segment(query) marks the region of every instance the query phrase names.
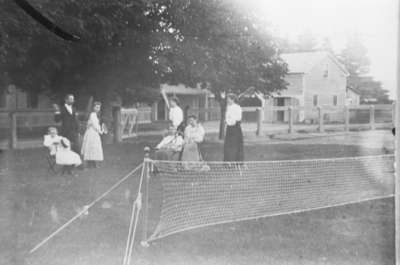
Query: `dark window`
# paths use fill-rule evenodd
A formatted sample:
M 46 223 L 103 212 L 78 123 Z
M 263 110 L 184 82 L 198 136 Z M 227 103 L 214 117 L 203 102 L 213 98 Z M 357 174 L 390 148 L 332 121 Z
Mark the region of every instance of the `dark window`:
M 313 98 L 313 106 L 318 106 L 318 95 L 314 95 Z
M 327 63 L 325 66 L 324 73 L 324 75 L 323 75 L 326 79 L 328 77 L 329 71 L 329 67 Z
M 285 98 L 277 98 L 277 106 L 285 106 Z
M 337 95 L 334 95 L 333 98 L 333 105 L 336 106 L 337 106 L 338 100 L 338 99 Z

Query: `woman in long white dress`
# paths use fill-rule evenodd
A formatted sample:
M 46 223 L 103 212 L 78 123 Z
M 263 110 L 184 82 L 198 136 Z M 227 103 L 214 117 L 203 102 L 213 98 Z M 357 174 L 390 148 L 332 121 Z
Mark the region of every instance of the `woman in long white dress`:
M 191 115 L 188 119 L 188 125 L 185 130 L 184 141 L 185 143 L 183 149 L 182 158 L 183 164 L 185 169 L 193 169 L 200 165 L 197 163 L 189 163 L 192 162 L 198 162 L 202 160 L 202 157 L 199 149 L 199 145 L 204 139 L 205 131 L 202 125 L 197 122 L 197 117 Z
M 94 102 L 93 110 L 90 114 L 87 124 L 87 128 L 84 135 L 83 140 L 81 152 L 84 161 L 86 161 L 88 167 L 94 168 L 98 166 L 97 162 L 104 160 L 103 153 L 101 138 L 101 134 L 105 133 L 100 123 L 98 116 L 100 112 L 101 108 L 101 102 Z
M 169 115 L 169 119 L 172 123 L 172 124 L 177 131 L 184 132 L 184 115 L 182 110 L 180 106 L 179 105 L 179 99 L 175 97 L 174 97 L 170 99 L 170 106 Z
M 48 130 L 48 134 L 44 136 L 44 140 L 43 145 L 49 148 L 50 156 L 54 157 L 57 165 L 62 165 L 63 167 L 62 171 L 63 175 L 66 171 L 69 174 L 73 175 L 72 170 L 75 166 L 76 167 L 82 164 L 81 159 L 79 155 L 71 150 L 71 145 L 70 141 L 66 138 L 58 135 L 58 130 L 54 127 L 50 127 Z

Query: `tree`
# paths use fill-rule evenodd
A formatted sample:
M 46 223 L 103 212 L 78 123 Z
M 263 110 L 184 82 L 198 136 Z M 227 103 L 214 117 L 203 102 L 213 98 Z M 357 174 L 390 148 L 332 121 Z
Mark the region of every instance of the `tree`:
M 127 100 L 149 101 L 154 97 L 154 93 L 148 93 L 149 88 L 156 87 L 157 77 L 154 73 L 152 63 L 149 58 L 152 42 L 152 30 L 157 22 L 157 18 L 150 18 L 145 15 L 150 2 L 141 0 L 131 1 L 114 0 L 110 1 L 93 1 L 89 0 L 77 1 L 62 0 L 58 1 L 41 0 L 35 3 L 37 8 L 52 20 L 81 36 L 82 41 L 77 44 L 64 41 L 45 29 L 20 10 L 13 2 L 2 0 L 5 7 L 1 27 L 4 38 L 1 47 L 1 72 L 6 74 L 11 82 L 26 90 L 37 92 L 48 92 L 52 95 L 61 95 L 71 91 L 79 96 L 94 95 L 99 99 L 106 101 L 116 94 Z M 148 89 L 147 93 L 143 93 L 144 88 Z
M 370 102 L 377 104 L 389 104 L 392 102 L 389 98 L 388 91 L 383 89 L 382 86 L 381 82 L 377 81 L 375 81 L 372 77 L 368 76 L 362 76 L 364 77 L 359 77 L 357 83 L 358 84 L 357 89 L 360 93 L 360 99 L 361 103 L 372 103 Z
M 324 37 L 321 44 L 321 48 L 323 51 L 327 51 L 333 54 L 334 54 L 334 53 L 330 39 L 328 37 Z
M 367 48 L 363 44 L 360 39 L 358 35 L 353 35 L 348 41 L 345 47 L 339 56 L 339 60 L 344 64 L 349 73 L 349 77 L 347 79 L 347 86 L 355 89 L 361 92 L 361 101 L 365 103 L 372 99 L 376 100 L 377 103 L 390 103 L 388 92 L 382 88 L 381 82 L 373 80 L 373 78 L 368 75 L 370 70 L 370 61 L 367 52 Z
M 270 34 L 262 31 L 263 26 L 258 24 L 256 19 L 246 13 L 241 12 L 227 1 L 221 0 L 193 1 L 185 0 L 163 1 L 163 23 L 159 32 L 164 32 L 160 36 L 163 40 L 164 46 L 154 52 L 160 67 L 162 78 L 165 82 L 175 83 L 180 82 L 191 85 L 199 83 L 213 92 L 221 107 L 220 137 L 223 136 L 224 115 L 226 106 L 224 95 L 229 92 L 240 93 L 252 86 L 258 91 L 267 94 L 287 88 L 283 78 L 287 71 L 287 66 L 278 56 L 278 48 Z
M 286 65 L 278 56 L 278 46 L 269 34 L 262 31 L 263 27 L 254 17 L 240 11 L 225 0 L 104 0 L 58 1 L 42 0 L 34 2 L 37 9 L 58 25 L 81 38 L 80 43 L 70 43 L 59 38 L 31 19 L 11 1 L 0 0 L 6 8 L 0 10 L 2 20 L 0 26 L 3 38 L 0 47 L 1 72 L 13 83 L 26 90 L 36 92 L 47 92 L 51 95 L 59 96 L 68 92 L 76 93 L 79 99 L 91 95 L 108 103 L 113 97 L 118 96 L 128 103 L 135 101 L 152 101 L 159 96 L 159 84 L 166 82 L 173 84 L 180 83 L 191 86 L 200 83 L 212 91 L 220 102 L 222 114 L 225 107 L 223 95 L 229 92 L 240 92 L 251 86 L 266 94 L 285 88 L 283 77 L 287 71 Z
M 318 42 L 314 36 L 311 32 L 312 31 L 306 31 L 304 32 L 298 36 L 298 39 L 296 44 L 296 48 L 295 48 L 297 52 L 309 52 L 315 50 L 318 44 Z
M 342 51 L 339 58 L 349 72 L 353 76 L 358 76 L 363 75 L 369 73 L 370 62 L 367 54 L 367 50 L 357 35 L 355 35 L 348 39 L 345 47 Z

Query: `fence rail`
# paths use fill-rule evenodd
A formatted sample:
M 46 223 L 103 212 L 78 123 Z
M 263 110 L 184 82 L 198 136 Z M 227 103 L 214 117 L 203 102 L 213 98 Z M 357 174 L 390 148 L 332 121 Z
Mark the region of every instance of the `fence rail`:
M 395 116 L 395 107 L 393 103 L 392 105 L 366 105 L 338 107 L 332 106 L 320 106 L 312 108 L 307 108 L 296 106 L 273 106 L 263 109 L 259 107 L 243 107 L 243 119 L 257 124 L 255 133 L 258 135 L 269 128 L 265 127 L 265 114 L 277 112 L 284 112 L 288 120 L 279 123 L 287 126 L 285 130 L 289 133 L 293 133 L 305 129 L 317 131 L 322 133 L 327 130 L 338 130 L 348 131 L 356 128 L 363 129 L 374 129 L 394 126 Z M 28 110 L 9 111 L 0 110 L 0 147 L 16 149 L 21 138 L 29 139 L 34 138 L 39 139 L 46 131 L 46 127 L 51 126 L 60 125 L 54 122 L 54 115 L 53 110 L 49 109 L 43 110 Z M 138 125 L 151 123 L 152 111 L 150 107 L 145 108 L 131 109 L 117 108 L 113 110 L 113 124 L 114 140 L 118 142 L 124 140 L 123 139 L 136 136 L 138 131 Z M 219 120 L 221 115 L 220 108 L 201 108 L 197 109 L 189 109 L 187 114 L 195 114 L 203 120 Z M 299 112 L 305 112 L 312 113 L 313 118 L 309 125 L 306 121 L 299 122 Z M 82 124 L 85 124 L 85 114 L 80 114 Z
M 257 122 L 256 135 L 261 134 L 265 120 L 266 113 L 284 112 L 287 117 L 287 121 L 281 123 L 287 124 L 287 129 L 288 133 L 295 133 L 297 125 L 309 123 L 317 125 L 317 132 L 324 132 L 327 126 L 331 129 L 342 129 L 345 131 L 355 128 L 368 128 L 372 130 L 377 128 L 394 126 L 395 116 L 395 104 L 389 104 L 385 105 L 369 105 L 347 106 L 318 106 L 309 108 L 298 106 L 269 106 L 263 110 L 261 107 L 242 107 L 244 122 L 248 116 L 252 118 L 251 122 Z M 206 109 L 202 109 L 190 109 L 188 113 L 197 115 L 200 117 L 213 117 L 220 118 L 220 108 L 210 108 Z M 312 118 L 310 122 L 307 118 L 300 122 L 295 116 L 299 117 L 299 112 L 307 112 Z M 299 126 L 300 129 L 305 126 Z

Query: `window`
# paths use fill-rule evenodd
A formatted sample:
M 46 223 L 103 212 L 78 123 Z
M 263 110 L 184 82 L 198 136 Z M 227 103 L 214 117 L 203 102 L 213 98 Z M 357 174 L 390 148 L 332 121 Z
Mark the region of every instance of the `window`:
M 313 106 L 318 106 L 318 95 L 314 95 L 313 98 Z
M 329 67 L 327 63 L 325 66 L 323 77 L 324 75 L 324 78 L 327 78 L 329 73 Z
M 333 98 L 333 105 L 336 106 L 337 106 L 338 100 L 338 99 L 337 95 L 334 95 Z
M 285 98 L 277 98 L 277 102 L 276 100 L 277 104 L 275 105 L 280 106 L 285 106 Z

